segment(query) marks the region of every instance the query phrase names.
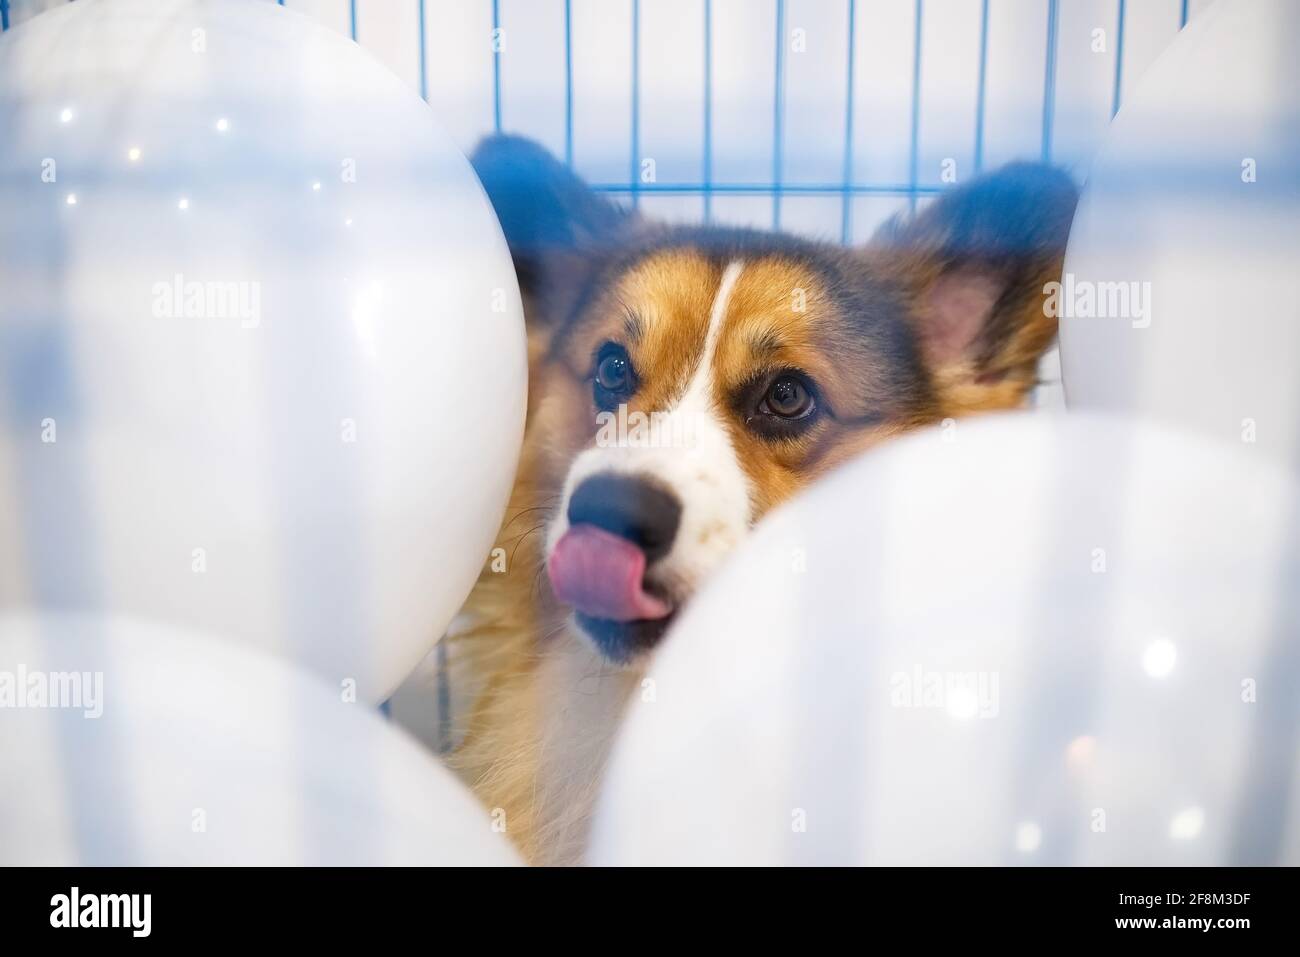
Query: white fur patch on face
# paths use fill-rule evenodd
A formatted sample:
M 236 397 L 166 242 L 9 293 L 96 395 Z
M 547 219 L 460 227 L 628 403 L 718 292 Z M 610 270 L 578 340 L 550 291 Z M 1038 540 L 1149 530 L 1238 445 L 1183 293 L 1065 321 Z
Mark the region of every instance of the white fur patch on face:
M 671 408 L 655 413 L 646 442 L 599 443 L 577 455 L 567 475 L 559 515 L 548 531 L 547 554 L 568 529 L 567 510 L 572 491 L 584 480 L 601 472 L 646 477 L 677 497 L 682 509 L 678 533 L 668 553 L 646 572 L 648 580 L 666 591 L 675 604 L 686 598 L 746 534 L 751 518 L 751 490 L 715 400 L 713 362 L 732 292 L 743 269 L 742 261 L 732 261 L 724 270 L 711 309 L 703 349 L 691 377 Z

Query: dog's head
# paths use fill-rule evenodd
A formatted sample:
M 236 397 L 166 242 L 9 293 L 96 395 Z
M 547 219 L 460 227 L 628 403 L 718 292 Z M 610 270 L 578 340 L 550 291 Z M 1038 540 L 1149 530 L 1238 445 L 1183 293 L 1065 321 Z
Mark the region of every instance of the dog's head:
M 742 229 L 656 226 L 598 196 L 535 143 L 497 136 L 482 143 L 472 160 L 502 222 L 524 293 L 532 356 L 529 443 L 534 482 L 553 491 L 544 553 L 553 596 L 573 610 L 578 626 L 611 662 L 628 663 L 654 646 L 680 607 L 763 514 L 832 466 L 901 431 L 968 412 L 1019 407 L 1036 381 L 1036 364 L 1056 333 L 1043 307 L 1045 284 L 1057 277 L 1077 193 L 1065 174 L 1036 165 L 1014 165 L 945 193 L 914 217 L 891 222 L 865 247 L 856 250 Z

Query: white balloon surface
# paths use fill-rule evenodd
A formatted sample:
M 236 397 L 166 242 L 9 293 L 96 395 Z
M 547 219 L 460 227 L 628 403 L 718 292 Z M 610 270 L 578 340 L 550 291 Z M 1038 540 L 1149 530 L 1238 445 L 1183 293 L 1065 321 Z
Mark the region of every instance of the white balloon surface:
M 686 611 L 653 664 L 618 743 L 597 815 L 590 860 L 598 864 L 1300 864 L 1300 489 L 1288 472 L 1224 450 L 1209 440 L 1093 416 L 1004 418 L 919 433 L 856 461 L 772 516 Z
M 1300 30 L 1300 6 L 1292 0 L 1221 0 L 1195 19 L 1136 83 L 1117 116 L 1089 176 L 1073 226 L 1065 263 L 1060 336 L 1064 392 L 1069 407 L 1128 412 L 1188 426 L 1300 469 L 1300 178 L 1300 60 L 1294 53 Z
M 428 753 L 369 709 L 283 661 L 180 630 L 119 619 L 57 614 L 0 617 L 0 865 L 499 865 L 519 863 L 516 855 L 472 796 Z
M 0 605 L 119 612 L 202 629 L 303 662 L 334 683 L 354 681 L 364 699 L 383 699 L 427 651 L 465 598 L 491 545 L 511 486 L 527 398 L 522 309 L 511 262 L 495 217 L 470 168 L 419 98 L 354 42 L 271 3 L 116 0 L 63 5 L 0 37 L 0 495 Z

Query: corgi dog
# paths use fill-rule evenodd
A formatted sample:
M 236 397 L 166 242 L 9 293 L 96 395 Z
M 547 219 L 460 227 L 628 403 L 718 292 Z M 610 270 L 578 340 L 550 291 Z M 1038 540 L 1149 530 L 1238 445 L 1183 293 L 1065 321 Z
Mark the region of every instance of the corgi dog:
M 624 709 L 678 613 L 764 514 L 834 467 L 901 433 L 965 414 L 1022 407 L 1037 381 L 1037 364 L 1057 333 L 1044 307 L 1046 284 L 1058 279 L 1078 192 L 1066 173 L 1036 164 L 1013 164 L 944 192 L 918 212 L 895 218 L 859 249 L 741 228 L 656 224 L 596 193 L 541 147 L 523 138 L 497 135 L 482 141 L 471 160 L 502 224 L 523 293 L 529 341 L 529 413 L 516 485 L 493 555 L 448 640 L 448 668 L 457 687 L 471 689 L 460 742 L 448 757 L 531 863 L 581 863 L 595 794 Z

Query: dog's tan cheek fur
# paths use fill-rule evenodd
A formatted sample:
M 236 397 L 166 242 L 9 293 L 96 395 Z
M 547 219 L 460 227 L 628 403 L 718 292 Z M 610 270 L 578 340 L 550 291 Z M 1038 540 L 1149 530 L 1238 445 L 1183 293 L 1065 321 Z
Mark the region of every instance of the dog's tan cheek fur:
M 850 428 L 831 424 L 817 426 L 812 436 L 789 443 L 772 443 L 752 434 L 733 436 L 733 443 L 739 461 L 749 479 L 753 495 L 752 507 L 755 521 L 839 465 L 908 430 L 902 425 Z
M 536 415 L 535 434 L 530 436 L 527 444 L 537 448 L 542 458 L 540 480 L 559 495 L 569 466 L 578 452 L 591 442 L 594 435 L 594 418 L 591 399 L 591 386 L 588 381 L 575 378 L 568 368 L 553 363 L 541 374 L 542 390 Z

